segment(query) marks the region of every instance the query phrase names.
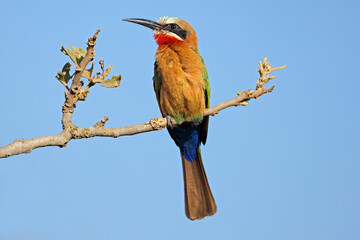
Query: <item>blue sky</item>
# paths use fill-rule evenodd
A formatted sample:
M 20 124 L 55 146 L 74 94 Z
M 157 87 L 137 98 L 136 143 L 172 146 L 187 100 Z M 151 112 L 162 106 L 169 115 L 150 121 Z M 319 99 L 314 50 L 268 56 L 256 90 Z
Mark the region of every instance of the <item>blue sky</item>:
M 267 56 L 273 66 L 289 65 L 286 69 L 276 73 L 274 92 L 252 101 L 247 107 L 230 108 L 211 118 L 207 144 L 202 149 L 205 168 L 219 210 L 215 216 L 192 222 L 185 218 L 184 209 L 182 173 L 179 152 L 166 130 L 119 138 L 96 138 L 71 141 L 66 148 L 50 147 L 35 150 L 31 153 L 0 160 L 0 239 L 11 240 L 26 239 L 30 240 L 157 239 L 360 239 L 360 167 L 358 150 L 360 142 L 359 63 L 360 22 L 358 1 L 185 1 L 154 1 L 4 1 L 0 10 L 0 63 L 1 73 L 0 90 L 0 147 L 16 139 L 55 134 L 61 131 L 61 106 L 64 100 L 64 88 L 54 77 L 68 59 L 59 51 L 61 46 L 85 47 L 84 41 L 100 27 L 101 31 L 96 47 L 96 61 L 104 59 L 106 65 L 113 64 L 112 74 L 122 74 L 122 86 L 116 89 L 93 88 L 86 102 L 78 102 L 73 121 L 78 126 L 90 126 L 105 116 L 111 117 L 106 126 L 116 127 L 146 122 L 151 118 L 160 116 L 152 86 L 153 65 L 156 46 L 149 29 L 120 20 L 131 16 L 156 20 L 163 16 L 174 16 L 186 19 L 198 33 L 199 50 L 207 65 L 212 92 L 211 106 L 236 96 L 236 92 L 256 87 L 258 61 Z

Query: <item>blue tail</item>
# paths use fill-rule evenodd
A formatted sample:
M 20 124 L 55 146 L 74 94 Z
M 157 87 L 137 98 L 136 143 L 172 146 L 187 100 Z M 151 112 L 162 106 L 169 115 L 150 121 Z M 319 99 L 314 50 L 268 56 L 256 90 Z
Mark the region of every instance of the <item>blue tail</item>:
M 187 160 L 191 162 L 197 157 L 197 149 L 199 148 L 201 140 L 200 138 L 200 134 L 202 127 L 202 123 L 200 122 L 185 122 L 180 125 L 172 128 L 168 128 L 169 133 L 172 138 L 179 147 L 182 154 L 185 158 Z

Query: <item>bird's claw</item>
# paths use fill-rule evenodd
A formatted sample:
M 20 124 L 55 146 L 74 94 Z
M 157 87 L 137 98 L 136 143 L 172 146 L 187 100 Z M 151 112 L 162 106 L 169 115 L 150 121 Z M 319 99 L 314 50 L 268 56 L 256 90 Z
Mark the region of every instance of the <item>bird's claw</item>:
M 176 122 L 171 116 L 168 115 L 165 117 L 167 121 L 167 127 L 172 128 L 173 128 Z

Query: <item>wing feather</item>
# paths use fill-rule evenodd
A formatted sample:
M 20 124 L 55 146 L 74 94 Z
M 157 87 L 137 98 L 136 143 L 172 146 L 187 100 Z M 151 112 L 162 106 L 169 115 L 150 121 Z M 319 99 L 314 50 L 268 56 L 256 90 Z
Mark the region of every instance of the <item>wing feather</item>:
M 205 103 L 205 107 L 206 109 L 210 107 L 210 88 L 209 79 L 207 71 L 203 58 L 200 56 L 202 64 L 203 64 L 202 72 L 202 76 L 204 80 L 205 83 L 204 88 Z M 205 116 L 203 119 L 202 129 L 200 135 L 201 133 L 201 140 L 204 145 L 205 145 L 207 138 L 208 129 L 209 121 L 209 116 Z

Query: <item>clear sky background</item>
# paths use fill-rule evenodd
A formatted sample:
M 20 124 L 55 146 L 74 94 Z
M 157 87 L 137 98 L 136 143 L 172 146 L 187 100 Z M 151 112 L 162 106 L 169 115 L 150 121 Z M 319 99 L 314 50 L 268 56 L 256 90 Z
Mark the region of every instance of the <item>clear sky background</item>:
M 207 64 L 212 92 L 211 106 L 236 96 L 236 92 L 254 88 L 256 83 L 258 61 L 267 56 L 274 67 L 288 64 L 287 68 L 276 73 L 274 92 L 252 101 L 247 107 L 230 108 L 211 118 L 207 145 L 202 148 L 205 167 L 218 207 L 217 215 L 198 221 L 191 221 L 185 218 L 182 173 L 179 152 L 166 130 L 119 138 L 96 138 L 70 141 L 66 148 L 50 147 L 35 150 L 31 153 L 0 160 L 0 240 L 28 240 L 167 239 L 232 239 L 277 240 L 360 239 L 360 165 L 359 160 L 360 128 L 359 76 L 360 34 L 359 1 L 185 1 L 2 1 L 0 11 L 0 111 L 0 147 L 17 139 L 56 134 L 61 131 L 61 107 L 64 100 L 64 88 L 55 78 L 56 74 L 69 59 L 59 51 L 62 45 L 86 48 L 85 42 L 97 29 L 101 29 L 96 47 L 96 61 L 104 59 L 106 65 L 113 64 L 112 74 L 122 74 L 122 86 L 114 90 L 94 86 L 86 102 L 79 102 L 73 117 L 75 125 L 91 126 L 105 116 L 111 117 L 106 126 L 115 127 L 146 122 L 151 118 L 160 116 L 152 85 L 154 54 L 157 48 L 150 30 L 138 25 L 120 21 L 124 18 L 135 17 L 157 20 L 161 16 L 174 16 L 186 19 L 197 30 L 200 52 Z

